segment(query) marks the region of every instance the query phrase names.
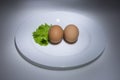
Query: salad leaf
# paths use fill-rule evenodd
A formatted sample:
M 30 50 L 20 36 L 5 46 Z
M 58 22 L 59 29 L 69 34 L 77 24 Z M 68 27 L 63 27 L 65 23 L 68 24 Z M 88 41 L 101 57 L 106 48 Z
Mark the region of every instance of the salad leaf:
M 33 32 L 33 37 L 35 42 L 42 46 L 47 46 L 49 42 L 48 39 L 48 33 L 51 26 L 52 25 L 48 25 L 46 22 L 45 24 L 41 24 L 36 30 L 36 31 Z

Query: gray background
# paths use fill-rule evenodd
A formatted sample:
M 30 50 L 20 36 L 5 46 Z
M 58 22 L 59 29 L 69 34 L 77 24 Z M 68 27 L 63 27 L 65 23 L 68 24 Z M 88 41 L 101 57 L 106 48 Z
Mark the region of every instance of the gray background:
M 0 80 L 120 80 L 120 30 L 120 6 L 119 1 L 115 0 L 111 1 L 112 0 L 65 0 L 67 1 L 62 0 L 56 1 L 58 0 L 38 1 L 31 1 L 27 0 L 25 1 L 21 1 L 15 0 L 17 1 L 0 1 Z M 14 45 L 14 38 L 15 32 L 18 26 L 19 25 L 27 19 L 26 15 L 28 14 L 27 11 L 38 10 L 43 8 L 47 8 L 47 7 L 58 10 L 64 10 L 80 12 L 80 13 L 85 15 L 88 16 L 94 20 L 95 20 L 101 24 L 106 34 L 107 43 L 106 48 L 103 54 L 99 59 L 92 63 L 86 66 L 77 69 L 64 71 L 49 70 L 37 67 L 30 64 L 23 59 L 18 53 Z

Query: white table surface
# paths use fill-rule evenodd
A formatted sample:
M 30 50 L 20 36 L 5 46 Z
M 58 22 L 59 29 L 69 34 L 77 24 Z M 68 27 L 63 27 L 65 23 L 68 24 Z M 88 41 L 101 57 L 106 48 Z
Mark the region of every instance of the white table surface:
M 5 1 L 0 3 L 0 80 L 120 80 L 120 27 L 120 18 L 119 13 L 120 15 L 120 9 L 116 2 L 116 4 L 104 2 L 96 2 L 72 0 L 68 1 L 68 2 L 63 0 L 59 1 L 52 0 L 50 1 L 11 1 L 5 2 Z M 22 58 L 17 51 L 14 44 L 14 38 L 15 32 L 19 24 L 20 25 L 27 18 L 28 12 L 32 11 L 37 11 L 42 8 L 48 8 L 48 7 L 52 9 L 61 10 L 71 11 L 75 11 L 85 15 L 99 22 L 102 26 L 106 34 L 107 42 L 106 48 L 104 52 L 101 57 L 92 63 L 83 67 L 77 68 L 79 69 L 61 71 L 53 70 L 49 70 L 38 67 L 35 66 L 29 63 Z M 55 7 L 53 6 L 57 6 L 57 8 Z

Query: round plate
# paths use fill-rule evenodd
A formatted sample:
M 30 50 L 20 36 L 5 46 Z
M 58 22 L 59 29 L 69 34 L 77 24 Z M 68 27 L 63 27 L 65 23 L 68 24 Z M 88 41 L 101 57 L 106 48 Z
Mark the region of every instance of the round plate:
M 92 20 L 84 16 L 77 13 L 68 12 L 60 11 L 55 11 L 53 12 L 41 12 L 37 15 L 34 15 L 29 18 L 26 22 L 22 23 L 20 27 L 19 27 L 15 36 L 15 43 L 16 47 L 20 53 L 23 57 L 25 59 L 31 63 L 38 66 L 46 68 L 57 69 L 73 68 L 84 65 L 94 60 L 99 56 L 101 55 L 105 47 L 105 40 L 102 28 L 96 23 Z M 32 34 L 36 29 L 39 25 L 44 24 L 44 23 L 51 24 L 55 24 L 60 25 L 63 29 L 69 24 L 75 24 L 79 29 L 80 34 L 79 35 L 77 42 L 73 44 L 69 44 L 62 40 L 62 42 L 56 45 L 48 44 L 48 46 L 40 46 L 39 44 L 35 43 L 33 38 Z

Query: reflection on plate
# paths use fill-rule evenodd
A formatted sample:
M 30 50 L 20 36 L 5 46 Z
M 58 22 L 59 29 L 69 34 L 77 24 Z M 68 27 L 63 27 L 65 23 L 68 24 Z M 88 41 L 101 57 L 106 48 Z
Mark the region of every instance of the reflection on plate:
M 105 47 L 105 40 L 102 28 L 96 23 L 90 19 L 82 15 L 76 13 L 59 11 L 55 11 L 55 12 L 41 12 L 37 15 L 34 15 L 28 19 L 27 20 L 29 21 L 24 22 L 19 28 L 15 36 L 15 44 L 17 49 L 23 58 L 27 60 L 29 62 L 35 65 L 46 68 L 51 69 L 70 69 L 87 64 L 92 61 L 96 59 L 97 57 L 101 55 Z M 66 25 L 71 24 L 75 24 L 79 29 L 80 34 L 77 42 L 73 44 L 69 44 L 64 41 L 57 45 L 48 44 L 48 46 L 41 46 L 35 43 L 32 36 L 32 32 L 41 24 L 43 24 L 44 23 L 53 24 L 57 24 L 61 26 L 64 29 Z

